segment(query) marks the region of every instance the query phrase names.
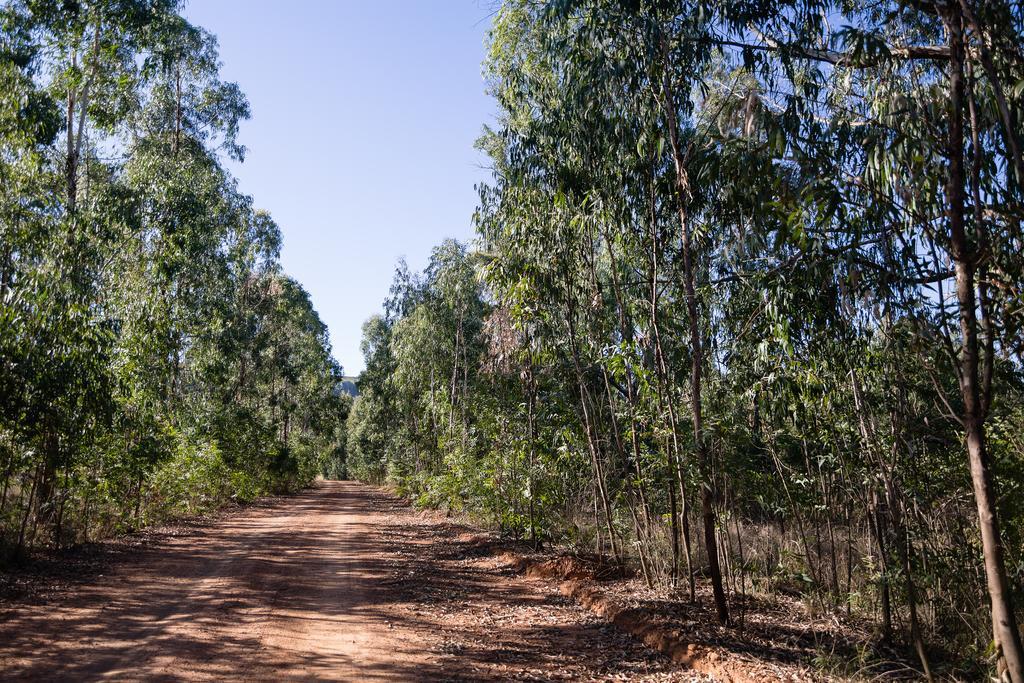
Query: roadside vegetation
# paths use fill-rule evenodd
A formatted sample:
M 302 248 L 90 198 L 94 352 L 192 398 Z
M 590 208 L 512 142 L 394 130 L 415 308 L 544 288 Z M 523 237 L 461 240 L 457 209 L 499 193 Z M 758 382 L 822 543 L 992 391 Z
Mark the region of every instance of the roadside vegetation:
M 425 505 L 468 511 L 526 542 L 562 542 L 629 562 L 649 585 L 671 589 L 684 602 L 702 593 L 724 624 L 737 624 L 736 603 L 749 593 L 801 595 L 809 609 L 869 621 L 879 644 L 901 646 L 921 677 L 1024 679 L 1019 623 L 1024 561 L 1024 301 L 1023 14 L 1019 4 L 1000 1 L 826 2 L 506 0 L 495 17 L 485 70 L 500 116 L 479 142 L 493 164 L 493 181 L 481 188 L 475 245 L 440 244 L 422 274 L 400 265 L 385 310 L 364 325 L 365 370 L 348 424 L 348 473 L 368 481 L 392 482 Z
M 347 399 L 337 390 L 342 371 L 331 355 L 327 332 L 301 285 L 281 272 L 279 226 L 239 191 L 223 162 L 245 156 L 237 137 L 239 122 L 249 116 L 248 102 L 235 84 L 221 81 L 215 37 L 182 18 L 177 0 L 99 0 L 80 2 L 17 0 L 0 4 L 0 562 L 37 547 L 66 547 L 166 519 L 305 485 L 340 459 Z

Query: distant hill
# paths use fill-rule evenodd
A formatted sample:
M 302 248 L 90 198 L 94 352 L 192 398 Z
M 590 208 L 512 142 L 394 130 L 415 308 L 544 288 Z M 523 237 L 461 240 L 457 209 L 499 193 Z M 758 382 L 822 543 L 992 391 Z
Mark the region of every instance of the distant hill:
M 356 383 L 357 377 L 344 376 L 339 387 L 340 391 L 348 394 L 353 397 L 357 397 L 359 393 Z

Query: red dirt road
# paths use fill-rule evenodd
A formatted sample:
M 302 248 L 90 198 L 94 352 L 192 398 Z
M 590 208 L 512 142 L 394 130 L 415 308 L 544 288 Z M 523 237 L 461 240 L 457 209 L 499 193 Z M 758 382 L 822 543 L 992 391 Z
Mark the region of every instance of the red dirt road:
M 688 680 L 692 677 L 559 596 L 552 588 L 515 577 L 481 556 L 458 536 L 464 529 L 433 515 L 420 515 L 378 489 L 350 482 L 325 482 L 301 494 L 229 514 L 209 525 L 147 544 L 137 556 L 71 588 L 47 603 L 0 606 L 0 678 L 39 680 L 503 680 Z

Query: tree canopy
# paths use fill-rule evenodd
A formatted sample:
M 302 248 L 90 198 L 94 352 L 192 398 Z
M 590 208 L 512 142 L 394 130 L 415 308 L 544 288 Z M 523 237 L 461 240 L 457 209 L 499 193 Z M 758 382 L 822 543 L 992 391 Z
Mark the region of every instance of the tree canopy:
M 1024 110 L 1024 16 L 1018 3 L 954 1 L 856 3 L 820 1 L 505 0 L 495 17 L 484 71 L 501 115 L 478 142 L 493 164 L 493 181 L 481 188 L 475 246 L 441 245 L 421 277 L 400 269 L 384 313 L 365 327 L 367 366 L 349 423 L 350 466 L 361 478 L 392 480 L 423 502 L 474 511 L 516 537 L 574 543 L 633 562 L 650 585 L 680 583 L 691 600 L 706 576 L 720 620 L 732 621 L 731 598 L 755 587 L 790 585 L 825 609 L 861 614 L 876 623 L 883 641 L 906 643 L 929 678 L 939 658 L 952 676 L 979 677 L 991 661 L 1008 680 L 1024 681 L 1024 662 L 1015 607 L 1021 605 L 1024 393 L 1021 115 Z
M 250 108 L 238 86 L 220 79 L 216 38 L 182 18 L 176 0 L 95 0 L 60 3 L 16 0 L 0 7 L 0 489 L 0 554 L 10 557 L 35 546 L 65 546 L 168 518 L 307 484 L 315 474 L 340 469 L 344 444 L 344 420 L 350 400 L 340 393 L 341 369 L 331 355 L 327 332 L 301 285 L 281 272 L 279 226 L 238 190 L 223 161 L 245 155 L 237 133 Z

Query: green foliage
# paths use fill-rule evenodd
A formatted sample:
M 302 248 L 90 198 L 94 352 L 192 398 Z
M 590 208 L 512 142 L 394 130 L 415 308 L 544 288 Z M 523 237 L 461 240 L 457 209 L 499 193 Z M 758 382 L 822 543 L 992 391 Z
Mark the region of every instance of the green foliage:
M 279 271 L 280 232 L 268 214 L 255 210 L 222 165 L 222 155 L 241 160 L 245 150 L 237 141 L 238 123 L 249 115 L 248 104 L 236 85 L 220 81 L 215 38 L 184 20 L 174 1 L 100 1 L 57 4 L 27 1 L 6 3 L 0 11 L 0 399 L 0 546 L 15 553 L 42 544 L 65 545 L 307 484 L 319 474 L 345 475 L 345 421 L 350 401 L 340 393 L 341 369 L 331 356 L 326 330 L 302 287 Z
M 354 475 L 391 480 L 421 503 L 471 511 L 516 537 L 571 540 L 629 559 L 651 584 L 690 578 L 720 556 L 727 588 L 796 589 L 817 609 L 848 610 L 876 622 L 884 638 L 916 643 L 923 670 L 932 646 L 982 654 L 993 636 L 986 585 L 1004 606 L 1021 599 L 1022 406 L 1024 402 L 1020 292 L 1024 290 L 1020 136 L 1023 14 L 1013 3 L 641 2 L 508 0 L 495 15 L 485 72 L 500 115 L 478 142 L 493 163 L 494 179 L 481 189 L 474 254 L 444 244 L 422 276 L 400 268 L 385 313 L 365 328 L 367 367 L 349 423 L 349 448 L 361 465 Z M 985 664 L 977 656 L 946 669 L 952 677 L 978 677 Z M 1009 662 L 1014 645 L 1006 630 L 996 634 Z M 969 47 L 958 57 L 953 39 L 959 30 Z

